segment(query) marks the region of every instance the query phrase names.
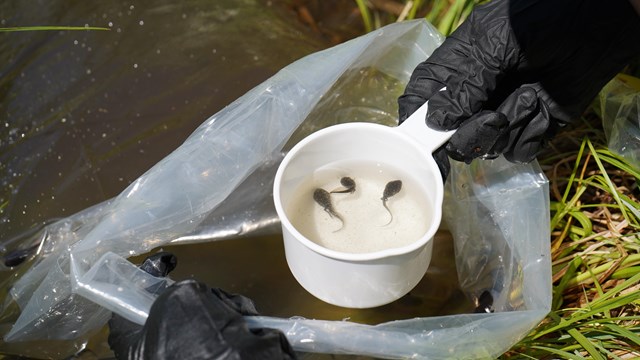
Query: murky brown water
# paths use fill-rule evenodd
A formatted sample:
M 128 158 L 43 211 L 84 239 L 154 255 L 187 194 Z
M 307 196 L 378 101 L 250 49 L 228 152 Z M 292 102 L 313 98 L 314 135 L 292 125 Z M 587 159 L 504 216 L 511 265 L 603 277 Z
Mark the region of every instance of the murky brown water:
M 325 41 L 291 19 L 281 10 L 257 1 L 226 1 L 211 2 L 198 1 L 145 3 L 133 1 L 87 3 L 80 1 L 41 1 L 3 2 L 0 6 L 0 26 L 55 24 L 105 26 L 112 31 L 72 31 L 0 33 L 0 203 L 4 207 L 0 216 L 0 233 L 4 240 L 40 222 L 70 215 L 91 205 L 115 196 L 145 171 L 177 147 L 203 121 L 290 62 L 327 46 Z
M 327 304 L 309 294 L 295 280 L 288 269 L 284 255 L 281 236 L 274 236 L 223 241 L 219 242 L 184 246 L 174 246 L 165 248 L 178 256 L 179 264 L 171 277 L 175 279 L 183 279 L 193 277 L 208 284 L 248 296 L 255 302 L 260 313 L 265 315 L 283 317 L 299 316 L 330 320 L 340 320 L 347 319 L 357 322 L 371 324 L 420 316 L 432 316 L 458 313 L 469 310 L 467 301 L 463 301 L 457 287 L 457 279 L 450 238 L 446 232 L 441 232 L 436 238 L 432 263 L 423 281 L 409 294 L 397 301 L 382 307 L 370 309 L 347 309 Z M 201 267 L 207 263 L 206 270 Z
M 112 197 L 183 142 L 190 133 L 208 117 L 292 61 L 344 39 L 353 29 L 341 29 L 335 18 L 353 22 L 353 15 L 330 17 L 326 6 L 310 1 L 308 6 L 324 15 L 324 29 L 301 25 L 296 15 L 280 2 L 221 0 L 214 1 L 154 2 L 130 1 L 102 2 L 30 0 L 0 3 L 0 27 L 34 25 L 107 26 L 111 31 L 71 31 L 0 33 L 0 231 L 0 250 L 16 248 L 19 234 L 57 218 L 64 217 Z M 296 283 L 286 266 L 280 235 L 222 241 L 214 243 L 166 247 L 178 256 L 179 264 L 172 276 L 176 280 L 193 277 L 207 284 L 253 298 L 261 314 L 281 317 L 298 316 L 331 320 L 348 320 L 371 324 L 398 319 L 459 313 L 470 310 L 470 305 L 458 290 L 450 238 L 445 232 L 437 237 L 432 265 L 427 276 L 410 295 L 384 307 L 362 310 L 345 309 L 326 304 L 310 295 Z M 38 344 L 0 344 L 0 353 L 59 358 L 84 346 L 77 343 L 67 344 L 43 342 Z M 104 342 L 106 334 L 105 329 L 90 342 L 91 356 L 108 357 L 109 351 Z M 0 330 L 4 333 L 10 324 L 4 323 Z

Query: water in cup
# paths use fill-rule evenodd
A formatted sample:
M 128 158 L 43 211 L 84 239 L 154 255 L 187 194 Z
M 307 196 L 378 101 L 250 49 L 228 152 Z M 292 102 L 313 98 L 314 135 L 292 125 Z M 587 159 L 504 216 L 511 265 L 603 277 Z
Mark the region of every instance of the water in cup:
M 331 163 L 315 170 L 295 191 L 291 201 L 285 209 L 293 226 L 306 238 L 328 249 L 348 253 L 366 253 L 404 246 L 420 239 L 430 227 L 431 212 L 429 197 L 413 177 L 391 165 L 377 162 L 357 160 L 345 160 Z

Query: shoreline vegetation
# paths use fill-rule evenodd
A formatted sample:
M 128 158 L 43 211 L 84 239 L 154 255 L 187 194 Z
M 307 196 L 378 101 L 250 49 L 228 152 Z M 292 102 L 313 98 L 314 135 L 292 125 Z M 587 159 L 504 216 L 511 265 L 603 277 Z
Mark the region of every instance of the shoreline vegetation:
M 549 181 L 551 204 L 551 234 L 550 243 L 552 256 L 553 294 L 552 310 L 544 320 L 523 339 L 500 358 L 506 359 L 522 358 L 529 359 L 565 358 L 570 359 L 624 359 L 640 357 L 640 206 L 637 182 L 640 178 L 640 169 L 636 169 L 624 159 L 608 150 L 601 118 L 593 108 L 589 108 L 571 127 L 554 138 L 545 152 L 537 158 Z M 475 5 L 487 1 L 469 0 L 354 0 L 348 14 L 360 16 L 360 35 L 396 21 L 424 18 L 436 26 L 441 33 L 448 35 L 467 17 Z M 299 20 L 314 29 L 320 29 L 324 26 L 316 22 L 312 14 L 322 8 L 316 0 L 292 0 L 289 5 L 297 14 Z M 624 72 L 639 77 L 639 62 L 635 60 Z M 337 37 L 325 28 L 317 33 Z

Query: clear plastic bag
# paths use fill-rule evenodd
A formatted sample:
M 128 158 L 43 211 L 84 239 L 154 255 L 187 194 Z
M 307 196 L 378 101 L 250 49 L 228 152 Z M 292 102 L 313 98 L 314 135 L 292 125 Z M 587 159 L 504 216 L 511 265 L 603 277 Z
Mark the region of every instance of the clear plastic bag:
M 640 79 L 626 75 L 620 74 L 609 82 L 601 91 L 597 99 L 596 104 L 603 122 L 603 126 L 608 142 L 608 148 L 613 152 L 625 158 L 638 169 L 640 169 Z
M 444 40 L 427 22 L 421 20 L 394 24 L 293 63 L 204 122 L 179 148 L 130 185 L 120 196 L 46 227 L 42 233 L 42 250 L 36 263 L 9 289 L 22 313 L 4 340 L 71 339 L 103 325 L 112 310 L 135 322 L 143 323 L 156 293 L 170 283 L 149 276 L 124 259 L 173 242 L 208 241 L 276 229 L 277 221 L 271 207 L 272 175 L 284 152 L 305 135 L 328 125 L 350 121 L 367 121 L 396 125 L 397 100 L 416 65 L 423 60 Z M 454 237 L 460 282 L 473 299 L 486 292 L 493 298 L 492 313 L 457 315 L 397 321 L 372 326 L 349 322 L 259 317 L 248 318 L 252 326 L 273 326 L 284 331 L 294 348 L 301 351 L 368 355 L 387 358 L 413 357 L 418 358 L 479 357 L 496 356 L 508 349 L 548 313 L 551 299 L 547 181 L 535 164 L 517 166 L 501 159 L 453 168 L 444 212 Z M 345 96 L 359 101 L 343 101 Z

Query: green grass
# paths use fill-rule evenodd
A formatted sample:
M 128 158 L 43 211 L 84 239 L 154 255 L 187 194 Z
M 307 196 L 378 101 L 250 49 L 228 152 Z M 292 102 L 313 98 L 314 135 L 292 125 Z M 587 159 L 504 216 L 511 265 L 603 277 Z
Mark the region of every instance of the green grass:
M 550 181 L 552 204 L 552 237 L 550 241 L 552 254 L 553 292 L 552 311 L 544 321 L 502 358 L 579 358 L 608 359 L 636 357 L 640 356 L 640 256 L 640 217 L 637 182 L 640 178 L 640 172 L 622 158 L 608 150 L 601 130 L 593 124 L 602 121 L 590 112 L 591 123 L 586 119 L 572 131 L 558 136 L 552 143 L 552 150 L 539 159 Z
M 362 18 L 365 31 L 368 32 L 394 21 L 403 20 L 409 20 L 422 17 L 426 19 L 437 27 L 442 34 L 447 35 L 454 31 L 466 18 L 471 12 L 475 5 L 487 1 L 485 0 L 424 0 L 402 1 L 406 8 L 406 16 L 402 17 L 384 13 L 384 11 L 372 6 L 370 2 L 366 0 L 355 0 Z

